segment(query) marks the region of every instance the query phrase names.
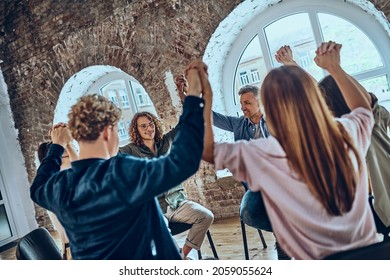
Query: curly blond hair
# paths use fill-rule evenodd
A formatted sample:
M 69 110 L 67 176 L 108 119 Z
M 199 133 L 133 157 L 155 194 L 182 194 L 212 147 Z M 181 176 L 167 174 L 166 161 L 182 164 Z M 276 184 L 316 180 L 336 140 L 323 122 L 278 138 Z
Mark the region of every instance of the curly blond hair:
M 137 126 L 137 122 L 139 118 L 143 116 L 144 117 L 148 118 L 150 121 L 154 123 L 155 127 L 155 135 L 154 140 L 157 142 L 161 141 L 161 140 L 163 136 L 163 131 L 162 126 L 160 122 L 157 117 L 153 114 L 145 111 L 146 112 L 139 112 L 135 114 L 132 120 L 128 130 L 129 137 L 131 142 L 139 146 L 143 144 L 143 141 L 139 133 Z
M 113 102 L 102 96 L 97 94 L 90 95 L 81 96 L 76 104 L 72 106 L 68 116 L 69 120 L 68 127 L 72 134 L 73 138 L 77 141 L 93 141 L 97 139 L 105 127 L 111 125 L 116 125 L 121 116 L 121 110 L 115 106 Z

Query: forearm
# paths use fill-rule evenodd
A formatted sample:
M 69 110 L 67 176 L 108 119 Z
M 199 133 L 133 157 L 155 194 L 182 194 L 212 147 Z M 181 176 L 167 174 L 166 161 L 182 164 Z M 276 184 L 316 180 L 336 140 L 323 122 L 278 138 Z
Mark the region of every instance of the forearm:
M 145 183 L 150 186 L 146 187 L 146 195 L 158 195 L 178 185 L 191 176 L 199 169 L 203 149 L 204 139 L 204 124 L 203 113 L 204 107 L 202 106 L 203 102 L 198 98 L 187 96 L 183 108 L 183 113 L 179 121 L 180 125 L 175 138 L 172 144 L 172 148 L 167 156 L 158 158 L 155 162 L 147 162 L 148 177 L 144 179 L 153 182 Z M 157 186 L 155 189 L 151 190 L 150 185 Z
M 371 110 L 371 105 L 368 99 L 369 95 L 367 91 L 352 77 L 345 72 L 340 66 L 336 67 L 327 70 L 332 75 L 336 82 L 350 110 L 352 110 L 356 108 L 361 107 Z
M 370 108 L 372 104 L 372 100 L 371 96 L 361 84 L 351 76 L 349 75 L 347 75 L 348 77 L 351 81 L 351 82 L 355 84 L 363 94 L 367 101 L 370 105 Z
M 42 163 L 38 169 L 37 174 L 30 188 L 30 195 L 32 200 L 42 206 L 42 200 L 44 196 L 42 195 L 44 191 L 44 187 L 48 180 L 56 173 L 60 170 L 61 162 L 61 158 L 64 150 L 62 146 L 56 144 L 52 144 L 50 148 L 47 156 L 43 159 Z
M 222 115 L 222 114 L 212 111 L 212 125 L 216 127 L 224 130 L 233 132 L 233 129 L 232 118 L 235 118 L 234 117 Z
M 161 176 L 157 175 L 148 174 L 156 184 L 162 184 L 164 188 L 159 190 L 164 192 L 177 185 L 191 176 L 198 170 L 200 164 L 204 142 L 204 131 L 205 127 L 204 122 L 204 109 L 205 105 L 203 100 L 198 97 L 191 96 L 187 96 L 183 108 L 183 112 L 179 120 L 178 129 L 169 154 L 158 164 L 160 166 L 156 169 L 152 169 L 157 173 L 162 175 Z
M 67 152 L 69 156 L 69 158 L 71 162 L 74 161 L 78 160 L 78 154 L 75 148 L 72 143 L 68 143 L 68 144 L 65 149 L 66 149 Z
M 211 106 L 212 108 L 212 102 L 206 102 L 209 100 L 206 100 L 204 113 L 205 123 L 205 130 L 204 147 L 203 152 L 202 159 L 210 163 L 214 162 L 213 158 L 214 148 L 214 140 L 212 126 L 213 119 L 212 116 L 212 111 Z

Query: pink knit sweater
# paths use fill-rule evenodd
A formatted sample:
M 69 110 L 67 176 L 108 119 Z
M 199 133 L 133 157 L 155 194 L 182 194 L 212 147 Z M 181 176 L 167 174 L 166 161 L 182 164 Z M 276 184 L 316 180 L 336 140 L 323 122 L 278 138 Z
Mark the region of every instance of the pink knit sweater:
M 319 259 L 336 252 L 364 246 L 377 242 L 374 220 L 368 202 L 368 183 L 367 172 L 364 158 L 370 143 L 371 134 L 374 123 L 372 112 L 363 108 L 358 108 L 337 120 L 343 125 L 355 144 L 360 155 L 363 171 L 360 175 L 352 208 L 349 212 L 341 216 L 335 216 L 329 215 L 321 204 L 310 192 L 306 184 L 289 168 L 285 153 L 277 140 L 273 137 L 249 141 L 239 141 L 235 143 L 225 143 L 215 144 L 214 153 L 216 170 L 228 168 L 236 179 L 248 182 L 251 191 L 261 191 L 274 232 L 279 242 L 288 255 L 296 259 Z M 350 153 L 352 159 L 357 170 L 356 158 Z

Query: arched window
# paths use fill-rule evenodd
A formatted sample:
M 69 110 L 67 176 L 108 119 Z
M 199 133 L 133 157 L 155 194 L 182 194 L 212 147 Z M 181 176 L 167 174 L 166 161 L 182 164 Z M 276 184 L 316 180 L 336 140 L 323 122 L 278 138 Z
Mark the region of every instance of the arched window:
M 226 110 L 229 115 L 241 115 L 238 94 L 239 88 L 247 84 L 260 86 L 266 74 L 273 68 L 279 66 L 274 57 L 275 51 L 284 45 L 290 45 L 293 51 L 295 61 L 318 80 L 325 76 L 325 72 L 314 63 L 315 50 L 321 42 L 331 40 L 343 44 L 341 55 L 341 63 L 344 69 L 362 83 L 366 88 L 377 96 L 380 104 L 384 106 L 390 111 L 390 44 L 389 35 L 380 23 L 370 14 L 353 4 L 335 0 L 295 0 L 293 1 L 284 1 L 266 9 L 247 23 L 233 43 L 223 66 L 223 91 L 226 102 Z
M 118 131 L 120 143 L 120 146 L 127 144 L 129 142 L 128 129 L 131 120 L 136 112 L 143 111 L 148 111 L 156 115 L 157 114 L 153 104 L 148 94 L 141 84 L 133 77 L 123 72 L 113 72 L 105 75 L 96 80 L 95 82 L 88 91 L 91 92 L 97 92 L 111 100 L 114 104 L 122 110 L 122 117 L 118 124 Z
M 121 120 L 118 122 L 119 144 L 121 146 L 129 143 L 128 128 L 131 120 L 136 112 L 141 111 L 148 111 L 157 115 L 155 108 L 148 94 L 141 84 L 133 77 L 116 67 L 99 65 L 96 65 L 85 68 L 74 75 L 67 81 L 62 90 L 56 108 L 53 123 L 64 122 L 68 121 L 68 113 L 70 108 L 77 100 L 81 96 L 93 93 L 101 94 L 113 102 L 117 107 L 121 108 L 122 112 Z M 39 165 L 37 161 L 37 166 Z

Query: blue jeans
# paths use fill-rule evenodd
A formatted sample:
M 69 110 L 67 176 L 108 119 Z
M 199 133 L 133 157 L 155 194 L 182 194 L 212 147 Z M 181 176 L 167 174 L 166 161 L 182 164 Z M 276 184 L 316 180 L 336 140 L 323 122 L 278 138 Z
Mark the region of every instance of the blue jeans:
M 242 199 L 240 207 L 240 218 L 244 223 L 257 229 L 273 232 L 272 227 L 265 207 L 261 192 L 254 192 L 247 190 Z

